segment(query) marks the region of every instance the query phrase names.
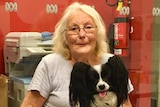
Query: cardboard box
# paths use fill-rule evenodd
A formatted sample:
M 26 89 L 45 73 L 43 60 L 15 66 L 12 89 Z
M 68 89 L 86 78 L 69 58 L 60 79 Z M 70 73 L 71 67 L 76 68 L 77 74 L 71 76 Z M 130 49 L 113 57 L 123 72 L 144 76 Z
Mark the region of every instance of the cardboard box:
M 8 80 L 7 76 L 6 76 L 2 74 L 0 74 L 0 97 L 1 95 L 0 101 L 0 105 L 3 107 L 8 107 L 8 93 L 7 95 L 8 91 Z

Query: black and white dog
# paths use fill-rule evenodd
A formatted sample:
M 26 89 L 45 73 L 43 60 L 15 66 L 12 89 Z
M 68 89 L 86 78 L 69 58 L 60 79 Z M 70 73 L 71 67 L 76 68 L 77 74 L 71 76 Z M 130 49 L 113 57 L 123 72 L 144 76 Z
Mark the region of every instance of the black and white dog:
M 107 63 L 100 65 L 91 66 L 82 62 L 79 62 L 74 65 L 71 74 L 71 79 L 69 89 L 69 98 L 71 107 L 120 107 L 123 102 L 128 99 L 128 72 L 122 60 L 119 56 L 112 56 L 114 57 L 110 57 Z

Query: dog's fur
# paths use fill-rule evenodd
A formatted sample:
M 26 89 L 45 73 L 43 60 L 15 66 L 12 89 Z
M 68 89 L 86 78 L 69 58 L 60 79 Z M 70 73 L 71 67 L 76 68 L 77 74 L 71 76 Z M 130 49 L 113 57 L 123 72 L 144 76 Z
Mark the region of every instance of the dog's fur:
M 107 63 L 101 65 L 91 66 L 82 62 L 79 62 L 74 65 L 71 73 L 71 77 L 69 89 L 69 99 L 71 107 L 119 107 L 128 97 L 128 72 L 122 60 L 119 56 L 112 56 L 114 57 L 110 57 Z

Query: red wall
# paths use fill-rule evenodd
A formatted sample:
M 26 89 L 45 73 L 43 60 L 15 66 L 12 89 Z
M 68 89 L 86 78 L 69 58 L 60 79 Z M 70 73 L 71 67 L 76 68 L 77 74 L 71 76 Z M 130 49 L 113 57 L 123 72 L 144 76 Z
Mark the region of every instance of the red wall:
M 131 5 L 132 15 L 133 17 L 134 15 L 134 20 L 132 21 L 132 25 L 134 30 L 133 34 L 131 36 L 131 49 L 130 68 L 130 76 L 135 89 L 131 94 L 131 99 L 133 103 L 133 107 L 150 107 L 151 105 L 151 83 L 152 59 L 152 27 L 153 19 L 152 15 L 153 1 L 150 0 L 146 2 L 146 0 L 136 1 L 134 0 Z

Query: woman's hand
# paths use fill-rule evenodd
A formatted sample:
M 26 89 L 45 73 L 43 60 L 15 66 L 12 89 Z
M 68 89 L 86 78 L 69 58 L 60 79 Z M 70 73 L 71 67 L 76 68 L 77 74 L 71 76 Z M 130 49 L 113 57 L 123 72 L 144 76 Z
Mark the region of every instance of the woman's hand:
M 26 94 L 24 99 L 21 105 L 21 107 L 42 107 L 43 106 L 45 101 L 46 101 L 46 98 L 42 97 L 38 91 L 28 91 Z
M 128 98 L 122 105 L 122 107 L 132 107 L 132 105 L 130 101 L 129 96 Z

